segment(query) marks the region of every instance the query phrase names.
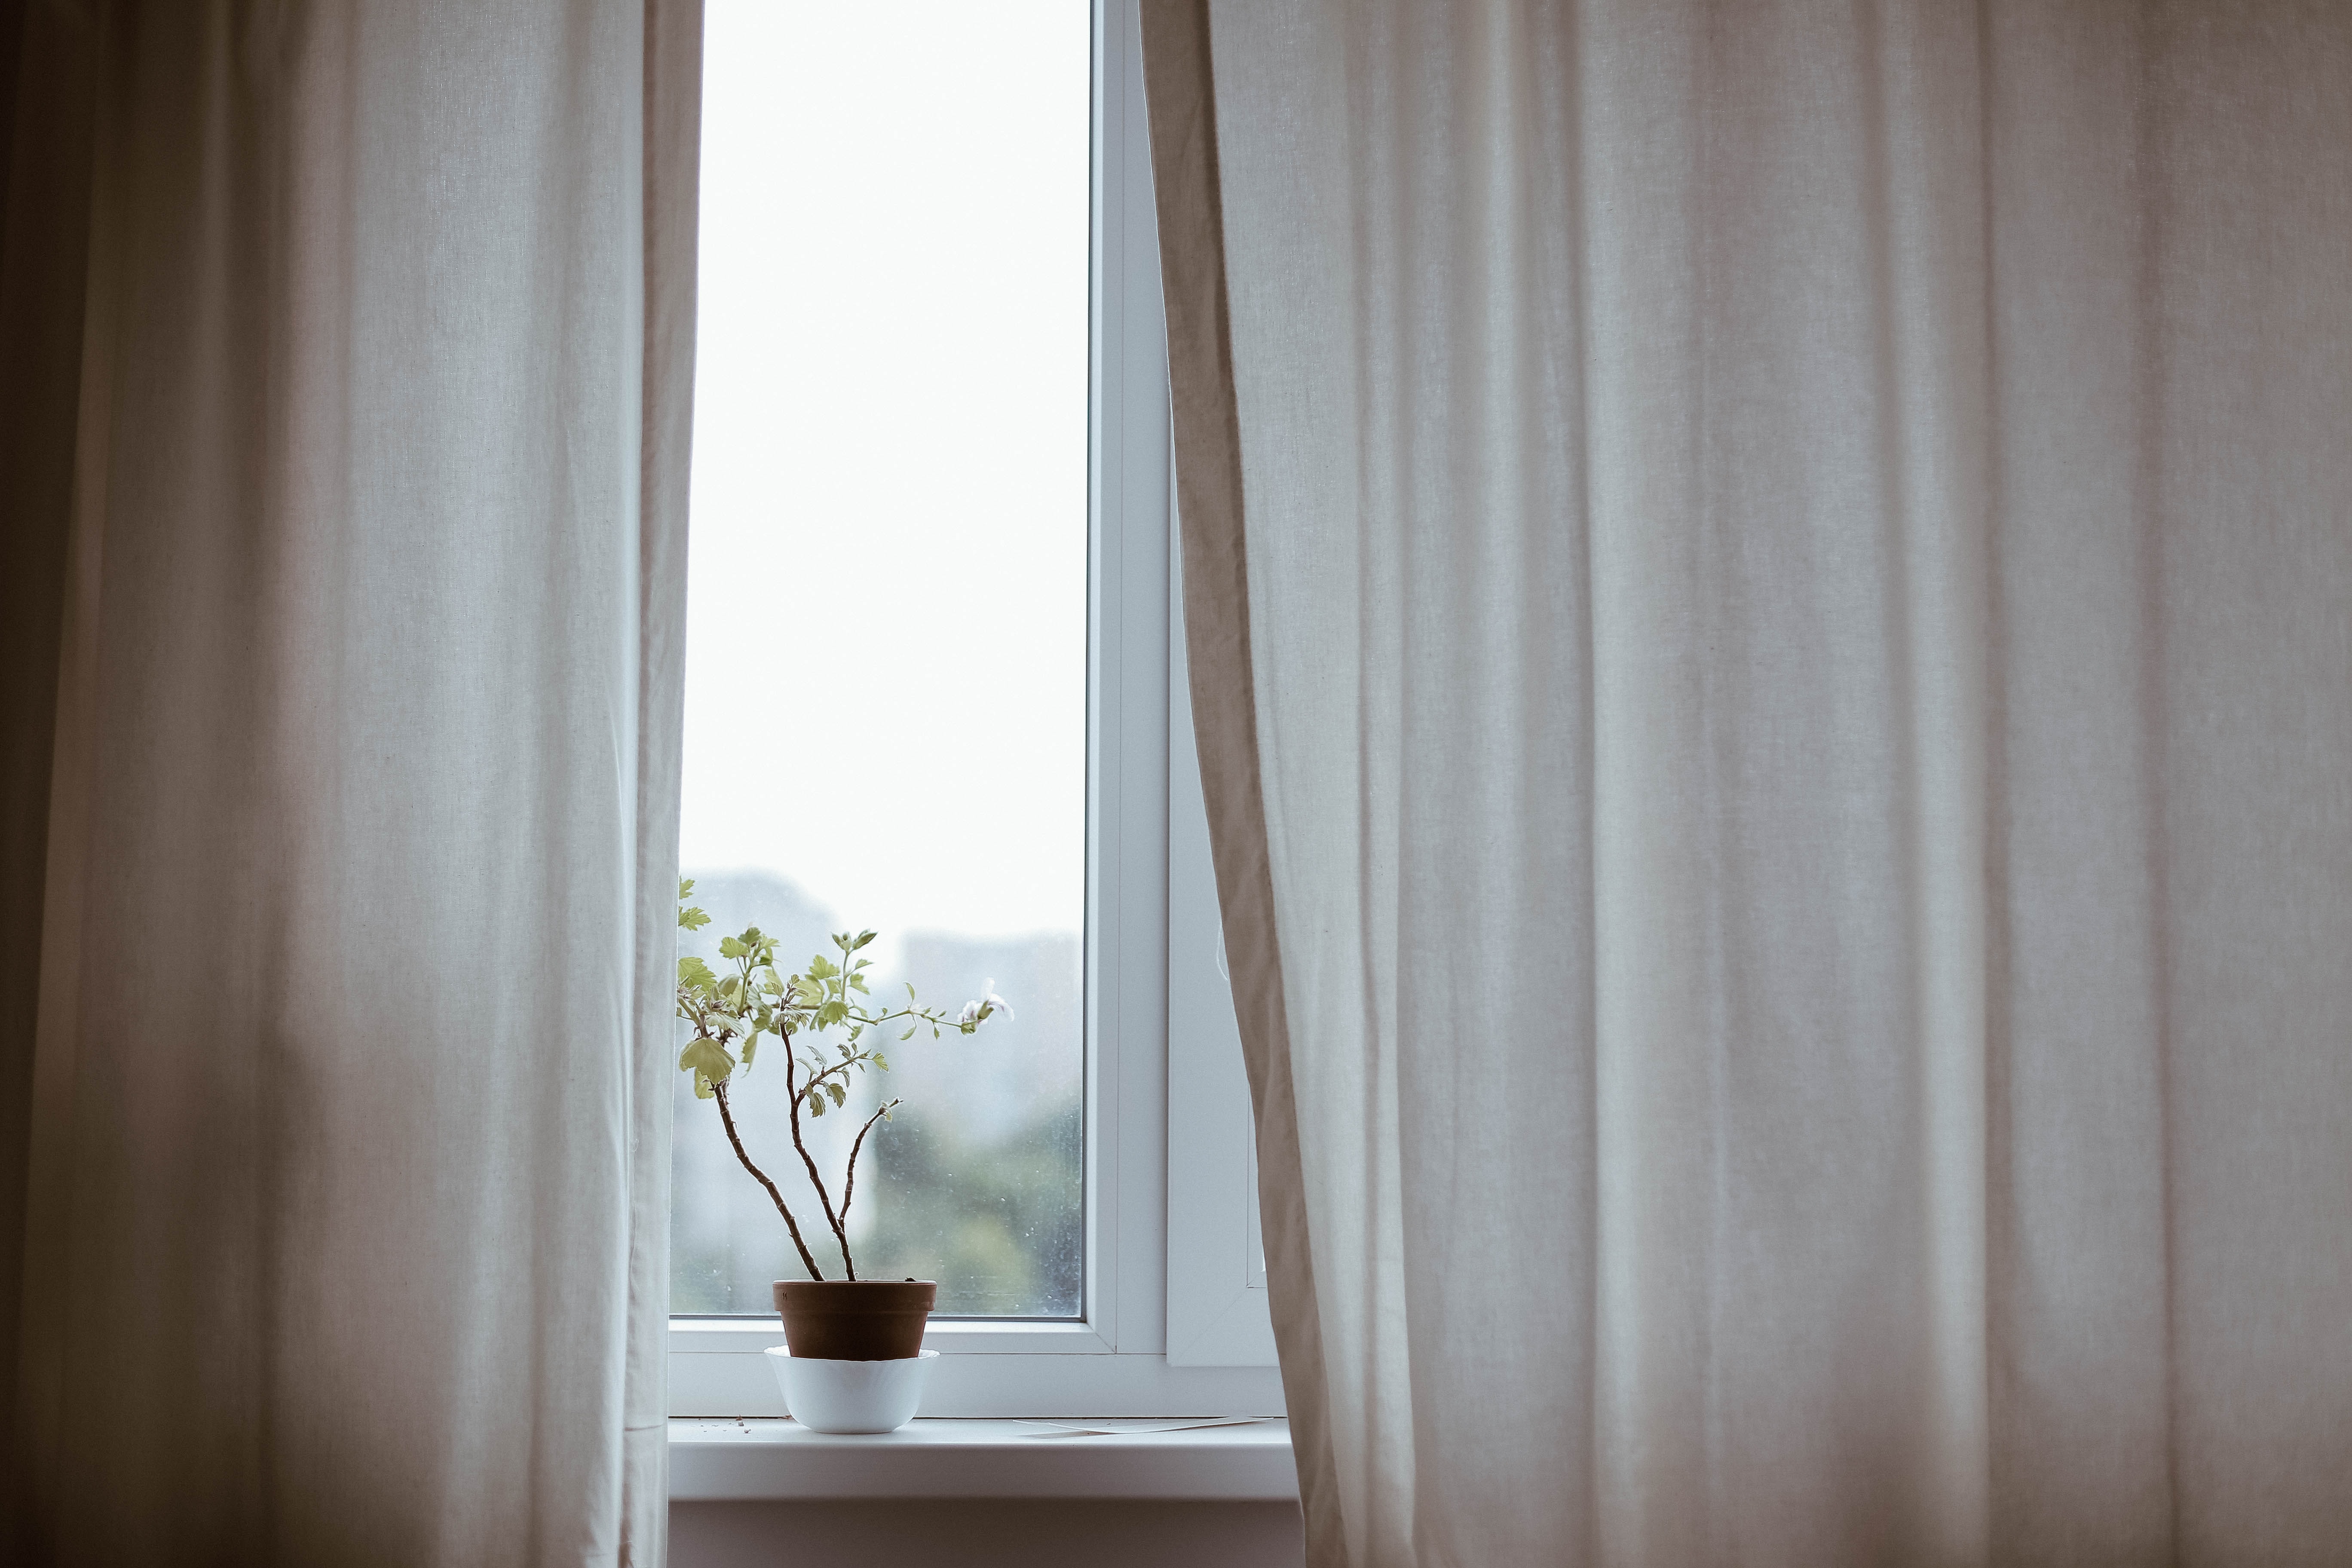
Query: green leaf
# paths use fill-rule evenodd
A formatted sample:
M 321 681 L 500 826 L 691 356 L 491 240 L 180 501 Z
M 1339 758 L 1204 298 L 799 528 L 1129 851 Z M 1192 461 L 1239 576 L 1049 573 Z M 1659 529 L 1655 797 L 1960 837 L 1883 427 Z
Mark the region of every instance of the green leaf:
M 902 1042 L 912 1037 L 916 1030 L 917 1026 L 910 1024 L 908 1027 L 899 1037 Z
M 714 1098 L 715 1091 L 708 1079 L 698 1072 L 694 1079 L 694 1094 L 698 1099 L 708 1100 Z
M 690 894 L 696 884 L 693 879 L 681 879 L 678 884 L 678 899 L 682 900 Z
M 889 1070 L 887 1059 L 879 1051 L 873 1052 L 870 1058 L 874 1066 L 879 1070 L 886 1071 Z
M 833 1000 L 825 1003 L 816 1013 L 817 1025 L 819 1028 L 830 1027 L 842 1022 L 846 1016 L 848 1009 L 844 1001 Z
M 681 908 L 678 913 L 678 923 L 681 928 L 691 931 L 698 930 L 709 923 L 711 918 L 700 908 Z
M 730 1078 L 735 1065 L 734 1059 L 721 1044 L 706 1037 L 698 1037 L 685 1047 L 679 1059 L 680 1069 L 694 1071 L 715 1084 Z
M 905 987 L 910 1002 L 914 1001 L 916 997 L 915 990 L 910 982 L 907 983 Z
M 752 1066 L 757 1045 L 757 1037 L 756 1033 L 743 1041 L 740 1047 L 741 1065 L 748 1071 Z
M 719 942 L 719 948 L 722 957 L 732 959 L 747 956 L 749 949 L 745 942 L 737 937 L 722 937 Z
M 870 929 L 859 933 L 851 946 L 851 952 L 864 947 L 876 939 L 877 933 Z
M 845 1100 L 845 1093 L 840 1082 L 836 1080 L 827 1083 L 824 1088 L 835 1109 L 841 1108 Z
M 853 973 L 847 977 L 847 984 L 861 994 L 866 994 L 869 990 L 862 976 Z
M 678 977 L 681 984 L 700 991 L 709 991 L 716 985 L 716 976 L 704 960 L 697 956 L 688 956 L 678 960 Z
M 810 1114 L 814 1117 L 821 1117 L 825 1113 L 826 1104 L 824 1097 L 813 1087 L 805 1094 Z
M 831 962 L 820 954 L 813 956 L 807 969 L 808 975 L 814 979 L 823 980 L 838 974 L 840 970 Z

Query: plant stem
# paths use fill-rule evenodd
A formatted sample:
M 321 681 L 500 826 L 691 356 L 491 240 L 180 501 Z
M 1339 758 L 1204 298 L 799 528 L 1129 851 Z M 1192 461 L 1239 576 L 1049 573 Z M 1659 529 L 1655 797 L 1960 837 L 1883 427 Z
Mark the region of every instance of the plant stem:
M 856 1165 L 866 1137 L 877 1121 L 882 1119 L 900 1102 L 897 1100 L 892 1100 L 879 1108 L 862 1127 L 854 1142 L 846 1171 L 844 1199 L 841 1208 L 841 1215 L 845 1227 L 854 1196 Z
M 797 1060 L 790 1033 L 784 1033 L 782 1037 L 786 1053 L 791 1134 L 793 1146 L 801 1157 L 843 1257 L 846 1278 L 853 1282 L 856 1278 L 845 1227 L 834 1210 L 815 1162 L 805 1148 L 801 1120 L 801 1095 L 796 1074 Z
M 731 1115 L 726 1084 L 723 1080 L 711 1086 L 729 1138 L 739 1161 L 768 1192 L 783 1218 L 799 1254 L 812 1279 L 820 1281 L 824 1278 L 804 1243 L 794 1218 L 777 1187 L 750 1158 L 740 1139 Z

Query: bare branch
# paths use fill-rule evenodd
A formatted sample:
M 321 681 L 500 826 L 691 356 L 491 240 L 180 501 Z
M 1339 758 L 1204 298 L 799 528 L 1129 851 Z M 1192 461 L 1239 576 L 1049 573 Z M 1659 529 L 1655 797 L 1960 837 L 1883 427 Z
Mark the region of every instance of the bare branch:
M 790 1126 L 793 1143 L 803 1163 L 842 1254 L 846 1278 L 854 1281 L 856 1278 L 845 1227 L 830 1203 L 829 1195 L 814 1158 L 805 1148 L 801 1118 L 801 1089 L 797 1079 L 797 1060 L 789 1033 L 782 1037 L 786 1056 L 787 1084 L 790 1107 Z
M 855 1176 L 857 1160 L 866 1135 L 875 1124 L 901 1102 L 894 1099 L 878 1109 L 863 1125 L 854 1142 L 848 1161 L 841 1214 L 845 1228 L 854 1195 Z
M 805 1245 L 793 1216 L 775 1184 L 750 1158 L 739 1135 L 729 1103 L 727 1082 L 721 1080 L 711 1085 L 729 1139 L 739 1160 L 768 1192 L 784 1220 L 802 1259 L 813 1279 L 821 1280 L 824 1279 Z

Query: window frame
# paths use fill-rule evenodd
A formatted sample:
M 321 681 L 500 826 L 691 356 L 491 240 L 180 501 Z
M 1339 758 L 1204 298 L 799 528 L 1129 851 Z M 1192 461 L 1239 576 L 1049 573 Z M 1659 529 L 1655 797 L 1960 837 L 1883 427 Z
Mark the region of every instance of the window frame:
M 1190 1296 L 1171 1296 L 1171 1269 L 1188 1275 L 1202 1247 L 1175 1239 L 1207 1236 L 1222 1261 L 1219 1237 L 1255 1208 L 1235 1180 L 1196 1181 L 1203 1158 L 1230 1170 L 1232 1121 L 1193 1116 L 1171 1139 L 1171 753 L 1192 773 L 1176 796 L 1198 803 L 1197 771 L 1190 746 L 1171 748 L 1171 468 L 1165 337 L 1136 0 L 1093 0 L 1089 455 L 1087 899 L 1085 1002 L 1086 1254 L 1083 1316 L 1074 1321 L 942 1319 L 932 1321 L 924 1344 L 943 1353 L 931 1371 L 923 1414 L 934 1416 L 1280 1415 L 1285 1410 L 1268 1335 L 1169 1357 L 1171 1313 L 1192 1342 Z M 672 1416 L 773 1415 L 783 1412 L 763 1351 L 784 1342 L 775 1319 L 672 1317 L 668 1342 Z M 1178 1057 L 1188 1062 L 1216 1045 L 1216 1003 L 1230 1028 L 1228 996 L 1178 1010 Z M 1197 913 L 1199 865 L 1186 862 L 1190 905 Z M 1196 1215 L 1210 1188 L 1215 1204 L 1205 1224 Z M 1230 1242 L 1237 1257 L 1250 1245 L 1245 1234 Z M 1236 1037 L 1229 1078 L 1240 1078 Z M 1205 864 L 1205 823 L 1195 851 Z
M 1167 1352 L 1172 1365 L 1273 1367 L 1276 1363 L 1260 1233 L 1254 1120 L 1230 979 L 1192 716 L 1181 620 L 1181 554 L 1171 540 L 1168 669 L 1168 1132 Z

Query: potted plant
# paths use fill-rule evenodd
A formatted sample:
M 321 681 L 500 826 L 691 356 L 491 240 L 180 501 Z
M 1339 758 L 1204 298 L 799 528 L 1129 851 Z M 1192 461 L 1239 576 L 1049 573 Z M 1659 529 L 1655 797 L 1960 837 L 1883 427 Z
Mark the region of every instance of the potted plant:
M 870 1000 L 865 973 L 871 962 L 856 955 L 876 939 L 872 931 L 834 935 L 835 956 L 814 955 L 798 973 L 786 973 L 776 964 L 776 939 L 754 927 L 719 941 L 720 968 L 691 955 L 677 961 L 677 1013 L 694 1031 L 679 1058 L 680 1069 L 693 1074 L 696 1097 L 715 1101 L 734 1155 L 777 1207 L 809 1279 L 774 1281 L 773 1293 L 792 1358 L 824 1362 L 907 1361 L 916 1358 L 937 1288 L 935 1281 L 860 1279 L 847 1231 L 857 1164 L 869 1135 L 901 1102 L 887 1099 L 859 1126 L 843 1173 L 838 1203 L 805 1139 L 805 1123 L 845 1110 L 851 1077 L 889 1069 L 883 1049 L 929 1027 L 934 1038 L 950 1030 L 967 1036 L 1010 1006 L 992 988 L 953 1016 L 919 1005 L 910 984 L 904 1005 L 881 1007 Z M 841 1258 L 840 1278 L 828 1279 L 802 1225 L 776 1184 L 751 1157 L 728 1096 L 734 1073 L 751 1070 L 762 1040 L 772 1037 L 782 1053 L 788 1099 L 790 1140 L 817 1201 L 823 1224 Z M 686 904 L 694 882 L 679 882 L 679 926 L 690 931 L 709 924 L 708 914 Z M 904 1024 L 893 1040 L 885 1032 Z

